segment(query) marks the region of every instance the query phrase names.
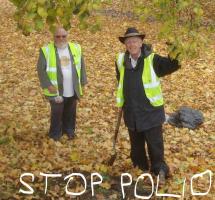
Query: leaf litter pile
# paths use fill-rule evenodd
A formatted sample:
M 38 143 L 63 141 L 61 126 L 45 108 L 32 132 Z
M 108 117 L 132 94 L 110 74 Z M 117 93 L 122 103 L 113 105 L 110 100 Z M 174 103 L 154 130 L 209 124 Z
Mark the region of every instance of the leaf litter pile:
M 1 70 L 0 83 L 1 100 L 0 119 L 0 199 L 55 199 L 76 198 L 67 196 L 65 189 L 68 180 L 63 180 L 66 176 L 74 172 L 84 174 L 87 180 L 87 191 L 76 199 L 120 199 L 122 195 L 120 185 L 120 177 L 122 173 L 130 173 L 135 181 L 142 172 L 133 168 L 129 155 L 130 146 L 127 131 L 122 122 L 121 124 L 117 146 L 118 155 L 113 166 L 106 166 L 105 161 L 109 159 L 112 151 L 112 139 L 116 122 L 117 112 L 115 101 L 115 93 L 116 83 L 114 59 L 116 54 L 124 48 L 118 40 L 118 36 L 123 35 L 125 30 L 129 26 L 135 26 L 141 31 L 146 31 L 147 37 L 145 42 L 152 43 L 155 51 L 162 55 L 166 55 L 165 41 L 159 41 L 156 37 L 157 30 L 155 22 L 143 26 L 140 22 L 125 18 L 120 18 L 107 16 L 102 18 L 103 25 L 102 30 L 93 34 L 88 31 L 75 28 L 75 22 L 69 34 L 69 38 L 80 43 L 83 49 L 86 64 L 88 79 L 88 84 L 84 89 L 84 96 L 78 104 L 77 123 L 77 137 L 70 142 L 64 135 L 58 143 L 48 139 L 49 119 L 50 110 L 48 102 L 44 98 L 40 88 L 36 70 L 36 64 L 40 47 L 52 40 L 51 34 L 47 31 L 32 34 L 28 37 L 23 36 L 17 29 L 12 16 L 15 10 L 11 3 L 6 0 L 0 0 L 0 33 L 1 37 L 0 48 Z M 184 128 L 178 128 L 164 124 L 165 157 L 171 171 L 171 175 L 162 191 L 168 193 L 181 194 L 183 180 L 187 178 L 185 195 L 186 199 L 211 199 L 215 196 L 214 175 L 212 179 L 212 186 L 208 195 L 200 197 L 192 196 L 190 190 L 190 180 L 193 175 L 209 170 L 215 172 L 215 81 L 214 77 L 215 71 L 215 47 L 210 45 L 199 58 L 182 64 L 182 68 L 177 72 L 162 79 L 162 86 L 166 104 L 165 108 L 167 113 L 175 112 L 181 106 L 185 105 L 203 111 L 205 121 L 197 130 L 191 130 Z M 34 194 L 26 195 L 19 193 L 20 188 L 27 190 L 20 182 L 20 175 L 28 172 L 34 174 L 36 180 L 24 179 L 34 190 Z M 90 185 L 90 176 L 92 172 L 97 172 L 103 176 L 103 183 L 95 188 L 95 196 L 92 197 Z M 193 187 L 195 191 L 204 192 L 208 190 L 209 180 L 207 176 L 202 180 L 196 181 Z M 45 178 L 39 173 L 58 173 L 63 174 L 61 178 L 50 179 L 46 195 L 44 194 L 45 186 Z M 83 180 L 77 180 L 70 183 L 69 190 L 76 192 L 82 191 L 84 187 Z M 134 199 L 134 191 L 132 187 L 127 192 L 127 199 Z

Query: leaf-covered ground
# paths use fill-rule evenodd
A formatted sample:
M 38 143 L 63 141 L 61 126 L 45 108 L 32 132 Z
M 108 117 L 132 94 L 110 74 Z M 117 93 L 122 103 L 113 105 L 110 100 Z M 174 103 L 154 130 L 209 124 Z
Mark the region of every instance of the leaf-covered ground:
M 0 199 L 65 199 L 74 198 L 66 195 L 65 188 L 67 181 L 62 180 L 73 171 L 83 173 L 87 179 L 87 192 L 76 199 L 120 199 L 122 195 L 120 185 L 120 175 L 127 172 L 132 174 L 134 181 L 141 174 L 141 170 L 133 169 L 129 156 L 129 142 L 126 129 L 122 123 L 120 130 L 117 146 L 118 155 L 113 167 L 105 166 L 104 161 L 108 160 L 112 151 L 112 138 L 116 121 L 117 111 L 115 104 L 115 92 L 116 84 L 114 60 L 116 53 L 124 49 L 116 37 L 122 35 L 128 26 L 135 26 L 147 34 L 146 42 L 153 44 L 154 50 L 162 55 L 166 55 L 166 50 L 164 46 L 165 41 L 158 41 L 157 34 L 156 22 L 142 26 L 140 22 L 124 17 L 116 17 L 106 16 L 102 18 L 103 26 L 101 31 L 93 34 L 88 31 L 81 31 L 73 27 L 70 32 L 70 39 L 79 42 L 83 48 L 87 68 L 88 84 L 84 90 L 84 96 L 79 103 L 77 121 L 77 137 L 72 141 L 68 141 L 66 135 L 58 142 L 51 141 L 47 135 L 49 124 L 49 103 L 43 98 L 36 72 L 36 65 L 39 49 L 42 45 L 49 42 L 52 38 L 50 32 L 34 33 L 29 37 L 22 36 L 21 31 L 17 31 L 15 22 L 12 16 L 15 10 L 11 3 L 6 0 L 0 0 L 0 58 L 1 62 L 0 71 L 0 98 L 1 102 L 0 111 Z M 177 128 L 164 124 L 165 154 L 166 160 L 170 167 L 172 174 L 166 185 L 161 191 L 181 195 L 183 179 L 187 178 L 185 195 L 185 199 L 215 199 L 214 175 L 212 178 L 212 186 L 208 195 L 199 197 L 191 195 L 190 186 L 191 177 L 195 174 L 210 170 L 215 172 L 215 76 L 215 47 L 211 44 L 203 51 L 198 59 L 183 63 L 182 68 L 177 72 L 164 78 L 162 82 L 164 96 L 166 101 L 165 109 L 167 113 L 175 112 L 180 106 L 185 105 L 202 111 L 206 121 L 196 130 L 191 130 L 184 128 Z M 27 172 L 34 174 L 35 178 L 33 184 L 30 179 L 26 180 L 34 190 L 34 195 L 20 195 L 19 188 L 26 189 L 19 181 L 20 175 Z M 102 174 L 104 180 L 102 185 L 96 188 L 94 198 L 91 194 L 90 183 L 90 175 L 93 171 Z M 62 178 L 50 180 L 47 192 L 44 196 L 45 184 L 45 177 L 39 176 L 40 172 L 47 173 L 62 173 Z M 193 184 L 195 191 L 206 192 L 209 186 L 208 175 Z M 77 180 L 74 185 L 70 185 L 70 191 L 82 191 L 81 181 Z M 134 199 L 134 192 L 132 188 L 127 191 L 128 199 Z M 214 35 L 211 41 L 215 41 Z

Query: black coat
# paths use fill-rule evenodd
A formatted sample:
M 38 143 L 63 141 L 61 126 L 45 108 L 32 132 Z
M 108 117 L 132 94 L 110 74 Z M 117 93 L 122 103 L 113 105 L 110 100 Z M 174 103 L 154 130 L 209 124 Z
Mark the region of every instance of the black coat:
M 143 43 L 141 55 L 138 60 L 136 68 L 132 68 L 130 59 L 128 51 L 125 52 L 125 56 L 124 61 L 125 70 L 123 90 L 125 102 L 123 106 L 124 118 L 125 124 L 130 130 L 134 130 L 140 132 L 147 130 L 154 127 L 159 126 L 165 121 L 165 115 L 163 106 L 155 107 L 152 106 L 147 98 L 143 88 L 142 78 L 142 74 L 144 67 L 144 59 L 153 52 L 150 47 L 144 44 Z M 154 70 L 157 76 L 161 77 L 171 73 L 177 70 L 180 66 L 177 60 L 172 60 L 168 57 L 163 57 L 157 54 L 154 55 L 153 64 Z M 116 65 L 116 69 L 117 81 L 120 75 Z

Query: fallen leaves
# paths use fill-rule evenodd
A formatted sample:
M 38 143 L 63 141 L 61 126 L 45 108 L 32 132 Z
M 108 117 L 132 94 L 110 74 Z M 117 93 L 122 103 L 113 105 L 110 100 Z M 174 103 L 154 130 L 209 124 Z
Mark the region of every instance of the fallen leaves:
M 158 53 L 167 54 L 163 48 L 163 41 L 156 41 L 156 28 L 154 24 L 143 25 L 136 21 L 130 21 L 122 22 L 122 20 L 108 17 L 104 19 L 103 30 L 94 34 L 87 31 L 79 31 L 74 24 L 69 37 L 82 45 L 86 63 L 88 79 L 88 84 L 84 89 L 84 96 L 78 104 L 77 121 L 77 137 L 72 141 L 68 141 L 64 135 L 59 143 L 48 138 L 49 120 L 49 114 L 50 110 L 48 102 L 43 98 L 35 67 L 37 60 L 39 47 L 51 40 L 51 36 L 48 32 L 34 33 L 29 37 L 25 37 L 15 29 L 15 23 L 12 18 L 14 7 L 6 0 L 0 0 L 1 5 L 0 12 L 0 21 L 1 25 L 0 34 L 3 40 L 0 45 L 0 56 L 2 63 L 0 70 L 4 76 L 0 76 L 1 107 L 0 116 L 1 120 L 0 129 L 0 182 L 4 183 L 0 187 L 0 198 L 10 198 L 12 193 L 18 193 L 13 184 L 19 182 L 19 176 L 26 170 L 34 174 L 38 179 L 36 186 L 43 192 L 44 180 L 39 176 L 39 172 L 55 172 L 84 171 L 90 173 L 97 172 L 109 176 L 118 176 L 122 173 L 129 172 L 135 179 L 142 172 L 133 167 L 129 157 L 130 145 L 127 131 L 122 122 L 121 124 L 117 146 L 117 157 L 113 167 L 108 167 L 102 163 L 112 154 L 112 139 L 116 122 L 117 112 L 115 100 L 116 79 L 114 61 L 116 53 L 123 50 L 123 46 L 118 41 L 117 37 L 123 34 L 127 26 L 137 26 L 140 30 L 147 29 L 147 42 L 153 43 Z M 194 173 L 198 173 L 207 169 L 214 171 L 215 152 L 214 148 L 215 140 L 214 134 L 215 130 L 215 109 L 214 105 L 215 99 L 215 80 L 213 76 L 215 71 L 214 64 L 214 46 L 203 52 L 201 58 L 182 64 L 182 69 L 162 80 L 163 91 L 166 102 L 165 108 L 168 113 L 173 112 L 180 106 L 185 105 L 201 110 L 206 118 L 204 123 L 198 130 L 179 129 L 166 124 L 164 127 L 165 157 L 173 175 L 168 182 L 168 193 L 178 191 L 180 181 L 185 177 L 190 178 Z M 97 199 L 120 199 L 116 193 L 110 194 L 112 190 L 111 183 L 107 180 L 103 181 L 101 193 L 95 195 Z M 59 190 L 56 185 L 52 195 L 56 195 Z M 16 199 L 20 198 L 19 194 L 14 194 Z M 201 188 L 202 182 L 195 187 Z M 109 190 L 108 196 L 103 195 Z M 60 197 L 66 195 L 60 192 Z M 208 198 L 213 199 L 209 194 Z
M 78 161 L 80 158 L 79 154 L 77 153 L 79 152 L 72 151 L 71 156 L 70 154 L 70 159 L 73 161 Z

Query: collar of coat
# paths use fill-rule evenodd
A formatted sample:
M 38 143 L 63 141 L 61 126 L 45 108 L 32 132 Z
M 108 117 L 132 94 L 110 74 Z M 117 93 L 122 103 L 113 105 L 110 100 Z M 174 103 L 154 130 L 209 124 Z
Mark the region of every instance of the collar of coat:
M 141 56 L 138 58 L 137 62 L 137 66 L 138 68 L 138 64 L 141 60 L 142 59 L 146 58 L 146 57 L 152 53 L 152 49 L 151 45 L 147 44 L 143 44 L 141 48 Z M 125 54 L 124 60 L 124 64 L 125 68 L 129 69 L 133 69 L 131 63 L 129 56 L 130 55 L 128 51 L 126 51 Z

